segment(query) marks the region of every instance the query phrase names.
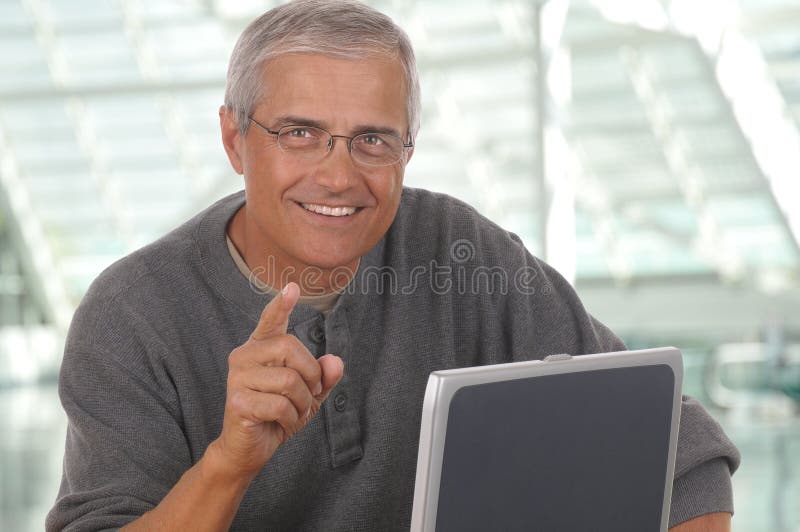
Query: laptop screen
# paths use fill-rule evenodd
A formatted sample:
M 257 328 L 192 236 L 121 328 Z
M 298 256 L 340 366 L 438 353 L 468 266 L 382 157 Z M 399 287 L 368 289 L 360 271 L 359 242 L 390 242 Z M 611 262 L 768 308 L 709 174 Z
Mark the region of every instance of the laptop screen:
M 449 407 L 436 519 L 436 531 L 507 530 L 646 532 L 660 530 L 669 450 L 675 379 L 671 366 L 659 364 L 548 375 L 466 386 L 456 390 Z

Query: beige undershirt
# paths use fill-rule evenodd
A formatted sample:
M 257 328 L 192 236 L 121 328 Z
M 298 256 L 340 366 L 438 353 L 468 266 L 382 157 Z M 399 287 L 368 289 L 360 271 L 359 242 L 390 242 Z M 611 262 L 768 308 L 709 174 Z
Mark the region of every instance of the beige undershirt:
M 261 280 L 256 278 L 254 282 L 250 282 L 253 275 L 229 236 L 226 233 L 226 239 L 227 245 L 230 255 L 240 271 L 253 287 L 260 290 L 264 293 L 274 297 L 278 294 L 278 290 L 265 284 Z M 344 289 L 319 296 L 300 296 L 299 303 L 311 306 L 311 307 L 326 316 L 333 307 Z

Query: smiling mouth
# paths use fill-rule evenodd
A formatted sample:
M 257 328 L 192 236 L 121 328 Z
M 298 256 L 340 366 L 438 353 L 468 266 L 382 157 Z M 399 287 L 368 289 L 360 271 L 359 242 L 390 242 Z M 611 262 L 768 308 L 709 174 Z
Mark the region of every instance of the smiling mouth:
M 308 203 L 298 203 L 302 208 L 308 211 L 318 214 L 333 217 L 344 217 L 352 215 L 361 210 L 361 207 L 343 206 L 332 207 L 324 205 Z

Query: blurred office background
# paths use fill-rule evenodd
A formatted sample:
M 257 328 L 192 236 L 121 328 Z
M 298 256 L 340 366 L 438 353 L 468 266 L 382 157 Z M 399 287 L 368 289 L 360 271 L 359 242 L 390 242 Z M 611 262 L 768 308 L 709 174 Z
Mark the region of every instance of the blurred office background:
M 533 252 L 549 261 L 574 283 L 589 309 L 634 347 L 674 344 L 685 352 L 686 392 L 699 397 L 715 414 L 743 452 L 743 465 L 734 478 L 737 532 L 797 532 L 800 526 L 800 204 L 800 1 L 790 0 L 377 0 L 370 2 L 396 18 L 416 44 L 423 85 L 423 126 L 406 184 L 448 192 L 467 201 L 501 225 L 519 234 Z M 64 335 L 72 312 L 91 280 L 111 262 L 161 235 L 220 197 L 242 187 L 242 181 L 230 169 L 218 139 L 217 110 L 222 100 L 227 58 L 238 33 L 254 17 L 277 2 L 257 0 L 0 0 L 0 530 L 40 530 L 59 485 L 65 423 L 55 387 Z

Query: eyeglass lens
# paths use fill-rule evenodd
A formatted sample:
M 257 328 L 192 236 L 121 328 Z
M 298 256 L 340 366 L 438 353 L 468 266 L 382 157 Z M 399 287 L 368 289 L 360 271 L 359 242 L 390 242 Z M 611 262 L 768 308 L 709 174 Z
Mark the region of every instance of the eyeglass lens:
M 377 133 L 364 133 L 354 137 L 349 142 L 350 151 L 353 158 L 362 164 L 374 166 L 381 166 L 394 164 L 401 159 L 404 147 L 401 139 L 391 134 Z M 278 143 L 281 149 L 307 159 L 322 158 L 333 146 L 334 138 L 346 141 L 344 137 L 334 136 L 324 130 L 309 126 L 285 126 L 278 131 Z

